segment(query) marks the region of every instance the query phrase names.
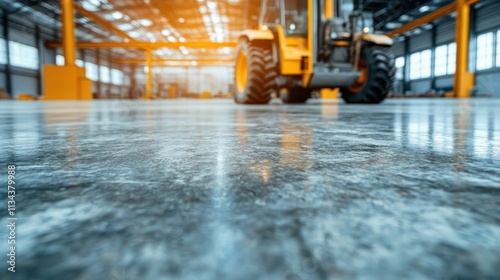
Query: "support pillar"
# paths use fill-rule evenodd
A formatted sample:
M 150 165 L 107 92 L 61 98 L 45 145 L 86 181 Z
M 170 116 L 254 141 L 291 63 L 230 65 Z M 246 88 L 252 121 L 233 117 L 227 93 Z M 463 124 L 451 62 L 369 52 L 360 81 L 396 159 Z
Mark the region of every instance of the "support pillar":
M 334 14 L 334 0 L 325 0 L 324 5 L 324 15 L 325 19 L 332 18 Z
M 146 92 L 145 97 L 146 99 L 150 99 L 152 95 L 153 84 L 153 80 L 152 77 L 153 71 L 152 66 L 153 68 L 152 50 L 149 50 L 149 48 L 146 52 L 146 58 L 147 70 L 148 70 L 146 74 Z
M 73 0 L 61 0 L 62 21 L 63 43 L 63 53 L 65 60 L 65 66 L 71 65 L 75 65 L 76 59 L 76 49 L 75 36 L 74 11 L 74 7 Z
M 74 12 L 73 0 L 60 0 L 62 15 L 63 54 L 65 59 L 65 66 L 49 65 L 44 65 L 44 81 L 43 85 L 44 89 L 44 99 L 49 100 L 92 100 L 92 84 L 90 80 L 86 78 L 85 72 L 85 68 L 76 66 L 76 50 L 75 35 Z
M 38 62 L 38 70 L 37 74 L 38 78 L 37 83 L 37 96 L 42 96 L 43 92 L 43 78 L 42 73 L 43 65 L 45 60 L 44 51 L 44 46 L 43 46 L 40 32 L 40 28 L 37 24 L 35 27 L 35 46 L 36 44 L 39 59 Z
M 326 88 L 320 90 L 320 98 L 323 99 L 338 99 L 339 89 L 326 89 Z M 325 0 L 324 3 L 324 9 L 323 14 L 325 19 L 332 18 L 334 15 L 334 0 Z
M 469 47 L 470 25 L 470 9 L 471 7 L 467 0 L 457 0 L 456 37 L 457 53 L 457 57 L 456 61 L 457 65 L 454 84 L 455 92 L 455 97 L 460 98 L 466 98 L 470 97 L 470 92 L 474 85 L 474 74 L 468 71 Z
M 405 63 L 403 77 L 403 92 L 402 94 L 404 95 L 411 90 L 411 85 L 410 80 L 411 82 L 410 75 L 411 67 L 410 63 L 411 59 L 410 50 L 410 37 L 408 36 L 404 36 L 404 45 Z
M 3 14 L 3 34 L 5 41 L 6 58 L 5 73 L 5 83 L 6 87 L 5 90 L 13 99 L 14 95 L 12 86 L 12 78 L 11 63 L 10 59 L 9 30 L 9 20 L 8 15 L 4 9 Z

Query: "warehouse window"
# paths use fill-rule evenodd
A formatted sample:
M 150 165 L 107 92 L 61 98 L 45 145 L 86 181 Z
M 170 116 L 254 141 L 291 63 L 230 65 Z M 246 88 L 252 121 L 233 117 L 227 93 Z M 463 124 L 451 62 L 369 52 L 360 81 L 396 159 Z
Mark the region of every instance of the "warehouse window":
M 448 63 L 447 61 L 448 66 L 447 73 L 450 75 L 455 74 L 456 68 L 456 43 L 452 43 L 448 45 Z
M 93 81 L 97 81 L 98 79 L 98 69 L 96 64 L 88 62 L 86 62 L 85 65 L 86 73 L 86 77 L 91 80 Z
M 435 53 L 435 75 L 438 76 L 442 76 L 447 74 L 447 67 L 448 51 L 448 47 L 447 45 L 443 45 L 436 48 Z
M 56 55 L 56 65 L 63 66 L 65 63 L 65 59 L 63 55 Z
M 493 58 L 494 44 L 493 46 L 494 37 L 492 32 L 491 32 L 477 36 L 477 57 L 476 66 L 477 70 L 482 70 L 489 69 L 493 67 L 493 62 L 494 56 Z
M 410 56 L 410 79 L 414 80 L 416 79 L 420 79 L 429 78 L 431 75 L 431 50 L 423 50 L 425 51 L 415 53 Z
M 496 61 L 496 66 L 499 67 L 500 67 L 500 29 L 497 33 L 497 50 L 496 52 L 497 56 Z
M 5 39 L 1 38 L 0 39 L 0 64 L 7 64 L 7 56 L 6 47 L 6 43 Z
M 63 55 L 56 55 L 56 64 L 60 66 L 63 66 L 65 63 L 65 59 Z M 77 59 L 76 61 L 76 65 L 80 67 L 85 67 L 85 62 L 83 60 Z
M 397 71 L 396 74 L 396 79 L 399 80 L 403 80 L 404 76 L 405 58 L 406 57 L 397 57 L 395 63 Z
M 456 58 L 456 43 L 450 43 L 450 44 L 437 47 L 435 51 L 435 76 L 451 75 L 455 73 L 456 64 L 455 66 Z
M 38 51 L 36 47 L 34 47 L 16 42 L 11 41 L 9 42 L 10 52 L 10 59 L 11 65 L 24 68 L 33 69 L 38 69 Z
M 115 69 L 112 69 L 111 72 L 112 84 L 117 85 L 122 85 L 123 83 L 123 72 L 119 70 Z
M 109 83 L 110 81 L 110 71 L 108 67 L 104 66 L 100 66 L 100 81 L 105 83 Z

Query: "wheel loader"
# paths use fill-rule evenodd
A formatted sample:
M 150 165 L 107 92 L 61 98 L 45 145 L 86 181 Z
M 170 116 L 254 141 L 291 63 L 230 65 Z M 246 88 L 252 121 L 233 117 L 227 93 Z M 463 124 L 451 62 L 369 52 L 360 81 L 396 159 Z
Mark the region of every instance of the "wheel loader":
M 258 28 L 242 31 L 236 51 L 235 76 L 235 102 L 241 104 L 268 104 L 276 92 L 285 104 L 305 103 L 314 91 L 326 88 L 330 89 L 339 88 L 342 98 L 348 103 L 381 103 L 392 90 L 395 74 L 394 56 L 388 52 L 393 43 L 392 39 L 384 35 L 374 34 L 372 15 L 358 11 L 351 12 L 349 16 L 339 16 L 333 0 L 262 0 Z

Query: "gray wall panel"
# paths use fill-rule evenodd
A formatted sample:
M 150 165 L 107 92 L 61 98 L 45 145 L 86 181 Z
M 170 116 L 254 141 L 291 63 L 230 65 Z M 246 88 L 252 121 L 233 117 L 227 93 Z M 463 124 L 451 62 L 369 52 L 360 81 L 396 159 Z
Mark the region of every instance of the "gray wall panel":
M 480 73 L 476 74 L 476 87 L 478 91 L 478 94 L 492 94 L 496 97 L 500 97 L 500 71 L 496 72 L 486 73 Z
M 34 31 L 30 29 L 28 29 L 20 30 L 11 28 L 10 30 L 9 37 L 10 40 L 32 46 L 36 46 L 35 36 L 34 35 Z
M 399 43 L 395 43 L 391 48 L 391 52 L 397 57 L 405 55 L 404 54 L 404 42 L 397 42 Z
M 500 28 L 500 20 L 499 16 L 500 6 L 500 1 L 493 1 L 495 2 L 484 6 L 480 8 L 476 11 L 476 19 L 475 30 L 479 33 L 498 27 Z
M 431 88 L 431 83 L 430 79 L 425 79 L 421 80 L 416 80 L 411 82 L 411 92 L 415 94 L 420 94 L 428 92 Z
M 444 77 L 440 77 L 436 78 L 436 87 L 439 88 L 446 88 L 453 87 L 454 81 L 454 80 L 453 76 L 448 76 Z
M 45 48 L 43 52 L 44 57 L 43 58 L 44 60 L 42 61 L 46 64 L 55 64 L 55 60 L 56 52 L 54 49 L 49 49 Z
M 4 87 L 6 86 L 5 79 L 6 79 L 5 77 L 5 73 L 1 72 L 0 73 L 0 88 L 3 88 L 5 92 L 6 88 Z
M 410 39 L 410 52 L 414 52 L 423 50 L 431 48 L 432 42 L 432 35 L 430 31 L 426 31 L 421 34 L 414 37 Z
M 28 94 L 37 95 L 37 78 L 35 77 L 27 76 L 23 76 L 18 74 L 14 74 L 12 75 L 12 79 L 13 93 L 16 98 L 18 96 L 17 95 L 21 93 Z
M 443 22 L 438 25 L 437 26 L 437 33 L 436 44 L 439 45 L 446 44 L 444 43 L 449 43 L 455 40 L 455 22 L 453 21 L 446 21 L 448 22 Z

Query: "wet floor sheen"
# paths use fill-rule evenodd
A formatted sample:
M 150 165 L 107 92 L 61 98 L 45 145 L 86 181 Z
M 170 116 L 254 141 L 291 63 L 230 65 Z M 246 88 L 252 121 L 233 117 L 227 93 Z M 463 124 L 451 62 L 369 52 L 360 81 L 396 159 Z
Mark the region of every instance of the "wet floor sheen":
M 278 102 L 268 106 L 238 106 L 227 100 L 126 101 L 64 102 L 0 102 L 0 162 L 5 170 L 8 163 L 17 165 L 17 273 L 8 275 L 6 267 L 7 231 L 1 229 L 2 250 L 0 278 L 7 279 L 289 279 L 498 279 L 500 263 L 500 99 L 454 100 L 415 99 L 411 100 L 390 100 L 379 106 L 350 106 L 342 103 L 313 101 L 304 106 L 286 106 Z M 6 187 L 0 189 L 0 201 L 7 201 Z M 6 222 L 6 211 L 1 210 L 0 218 Z

